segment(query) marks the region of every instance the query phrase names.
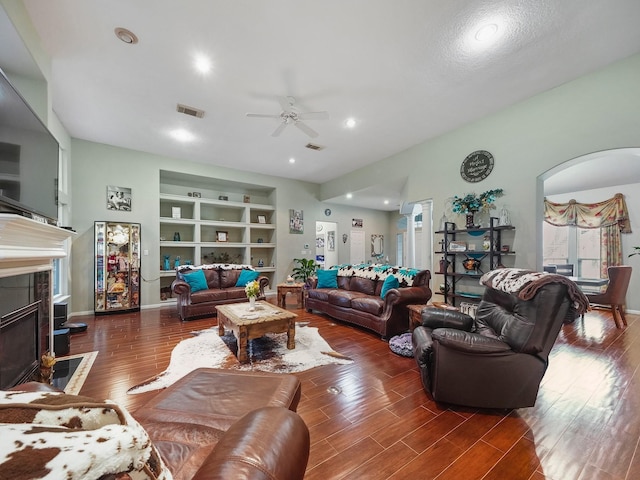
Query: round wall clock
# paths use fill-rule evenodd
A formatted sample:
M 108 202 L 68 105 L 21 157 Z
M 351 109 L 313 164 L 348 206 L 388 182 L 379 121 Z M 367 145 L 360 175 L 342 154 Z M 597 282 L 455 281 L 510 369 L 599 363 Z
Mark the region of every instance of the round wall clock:
M 324 212 L 326 216 L 330 216 L 332 212 L 331 213 L 331 209 L 327 208 Z
M 479 150 L 468 155 L 463 161 L 460 168 L 460 174 L 463 179 L 468 182 L 475 183 L 483 180 L 488 177 L 492 170 L 494 165 L 494 157 L 489 151 Z

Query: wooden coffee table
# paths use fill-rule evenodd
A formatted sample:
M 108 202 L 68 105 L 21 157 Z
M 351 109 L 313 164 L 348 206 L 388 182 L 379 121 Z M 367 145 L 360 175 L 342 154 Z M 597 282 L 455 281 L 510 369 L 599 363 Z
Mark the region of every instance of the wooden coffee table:
M 287 349 L 295 349 L 295 321 L 297 315 L 276 306 L 263 301 L 257 301 L 255 311 L 250 311 L 249 303 L 245 302 L 216 306 L 219 330 L 219 335 L 223 337 L 226 327 L 232 330 L 237 340 L 238 346 L 237 357 L 240 363 L 245 363 L 249 360 L 247 350 L 249 340 L 260 337 L 267 333 L 287 333 Z

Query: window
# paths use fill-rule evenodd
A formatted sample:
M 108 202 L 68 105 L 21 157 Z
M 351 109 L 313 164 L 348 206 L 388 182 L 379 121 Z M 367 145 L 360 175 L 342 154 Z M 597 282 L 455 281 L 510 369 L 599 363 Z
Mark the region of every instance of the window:
M 585 229 L 572 226 L 558 227 L 543 221 L 543 265 L 564 264 L 574 264 L 574 275 L 582 277 L 595 278 L 600 278 L 600 229 Z

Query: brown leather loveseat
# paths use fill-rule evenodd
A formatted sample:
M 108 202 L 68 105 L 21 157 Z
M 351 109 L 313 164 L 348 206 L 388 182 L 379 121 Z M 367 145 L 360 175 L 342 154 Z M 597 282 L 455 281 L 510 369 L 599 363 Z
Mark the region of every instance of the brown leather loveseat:
M 379 334 L 385 339 L 409 330 L 408 304 L 426 304 L 431 297 L 432 293 L 429 287 L 430 274 L 428 270 L 419 270 L 387 265 L 362 264 L 360 265 L 340 265 L 326 271 L 318 271 L 319 278 L 311 278 L 307 280 L 307 297 L 304 305 L 308 311 L 314 310 L 322 312 L 334 318 L 366 328 Z M 323 275 L 335 271 L 335 286 L 323 287 Z M 385 283 L 394 280 L 398 283 L 385 291 Z
M 181 321 L 206 316 L 215 316 L 217 312 L 215 307 L 218 305 L 248 301 L 244 289 L 244 285 L 236 286 L 241 275 L 251 272 L 255 275 L 260 287 L 260 292 L 258 299 L 262 300 L 266 297 L 263 290 L 269 286 L 269 279 L 264 276 L 259 276 L 252 266 L 235 264 L 207 264 L 199 266 L 186 265 L 176 268 L 176 277 L 171 286 L 172 293 L 177 297 L 177 311 Z M 193 288 L 198 284 L 197 280 L 188 282 L 192 275 L 200 275 L 204 274 L 206 285 L 202 285 L 202 289 Z
M 117 478 L 143 478 L 151 480 L 232 479 L 259 480 L 303 480 L 307 465 L 310 445 L 309 431 L 301 417 L 295 412 L 300 398 L 300 383 L 296 376 L 258 372 L 239 372 L 203 368 L 195 370 L 155 396 L 132 415 L 115 403 L 79 395 L 67 395 L 48 385 L 33 382 L 17 386 L 0 394 L 0 477 L 23 480 L 45 477 L 50 478 L 111 480 Z
M 412 337 L 414 356 L 420 370 L 423 387 L 436 401 L 473 407 L 496 408 L 516 408 L 534 406 L 540 384 L 548 365 L 548 357 L 563 323 L 572 321 L 589 306 L 586 298 L 569 278 L 560 275 L 505 268 L 489 272 L 480 279 L 486 288 L 474 318 L 461 312 L 426 306 L 422 312 L 422 325 L 415 328 Z

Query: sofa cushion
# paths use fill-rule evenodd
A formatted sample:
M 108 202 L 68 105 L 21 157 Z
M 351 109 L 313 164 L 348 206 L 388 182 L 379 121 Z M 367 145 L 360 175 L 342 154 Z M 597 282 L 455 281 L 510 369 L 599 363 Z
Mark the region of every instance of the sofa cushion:
M 338 270 L 317 270 L 316 275 L 317 273 L 318 281 L 317 288 L 338 288 L 337 280 L 337 276 Z
M 257 280 L 258 276 L 259 276 L 259 272 L 252 270 L 242 270 L 236 282 L 235 287 L 244 287 L 250 282 Z
M 376 285 L 376 280 L 369 279 L 360 277 L 352 277 L 350 284 L 350 290 L 363 293 L 367 295 L 375 295 Z
M 224 288 L 235 287 L 238 279 L 240 275 L 243 270 L 220 270 L 219 274 L 220 276 L 220 288 Z
M 209 288 L 206 280 L 204 272 L 201 270 L 195 270 L 195 271 L 188 273 L 183 274 L 182 276 L 185 282 L 189 284 L 192 293 L 207 289 Z
M 399 287 L 399 283 L 398 279 L 394 276 L 390 274 L 384 281 L 381 289 L 380 296 L 383 300 L 384 299 L 388 291 Z
M 0 393 L 0 410 L 2 417 L 0 428 L 0 471 L 9 478 L 39 478 L 49 475 L 70 480 L 89 478 L 114 478 L 128 472 L 133 479 L 168 479 L 172 478 L 144 429 L 125 409 L 110 401 L 95 400 L 88 397 L 68 395 L 61 392 L 29 392 L 11 391 Z
M 359 298 L 367 297 L 367 295 L 360 292 L 349 291 L 341 290 L 332 290 L 328 295 L 328 303 L 333 305 L 342 307 L 347 308 L 351 308 L 352 299 Z
M 220 288 L 220 277 L 219 270 L 213 269 L 201 269 L 204 273 L 207 280 L 207 284 L 209 289 L 216 289 Z
M 309 289 L 308 292 L 308 297 L 314 299 L 321 301 L 326 302 L 328 301 L 328 297 L 330 293 L 337 291 L 337 289 L 319 289 L 315 288 L 317 289 Z
M 246 293 L 244 287 L 231 287 L 223 290 L 226 294 L 226 298 L 229 299 L 243 299 L 247 298 Z
M 196 304 L 209 302 L 222 301 L 227 299 L 228 297 L 227 289 L 207 289 L 191 294 L 191 303 Z
M 381 315 L 383 311 L 384 306 L 384 302 L 381 297 L 373 296 L 365 296 L 361 297 L 351 298 L 351 307 L 355 310 L 365 312 L 374 315 Z

